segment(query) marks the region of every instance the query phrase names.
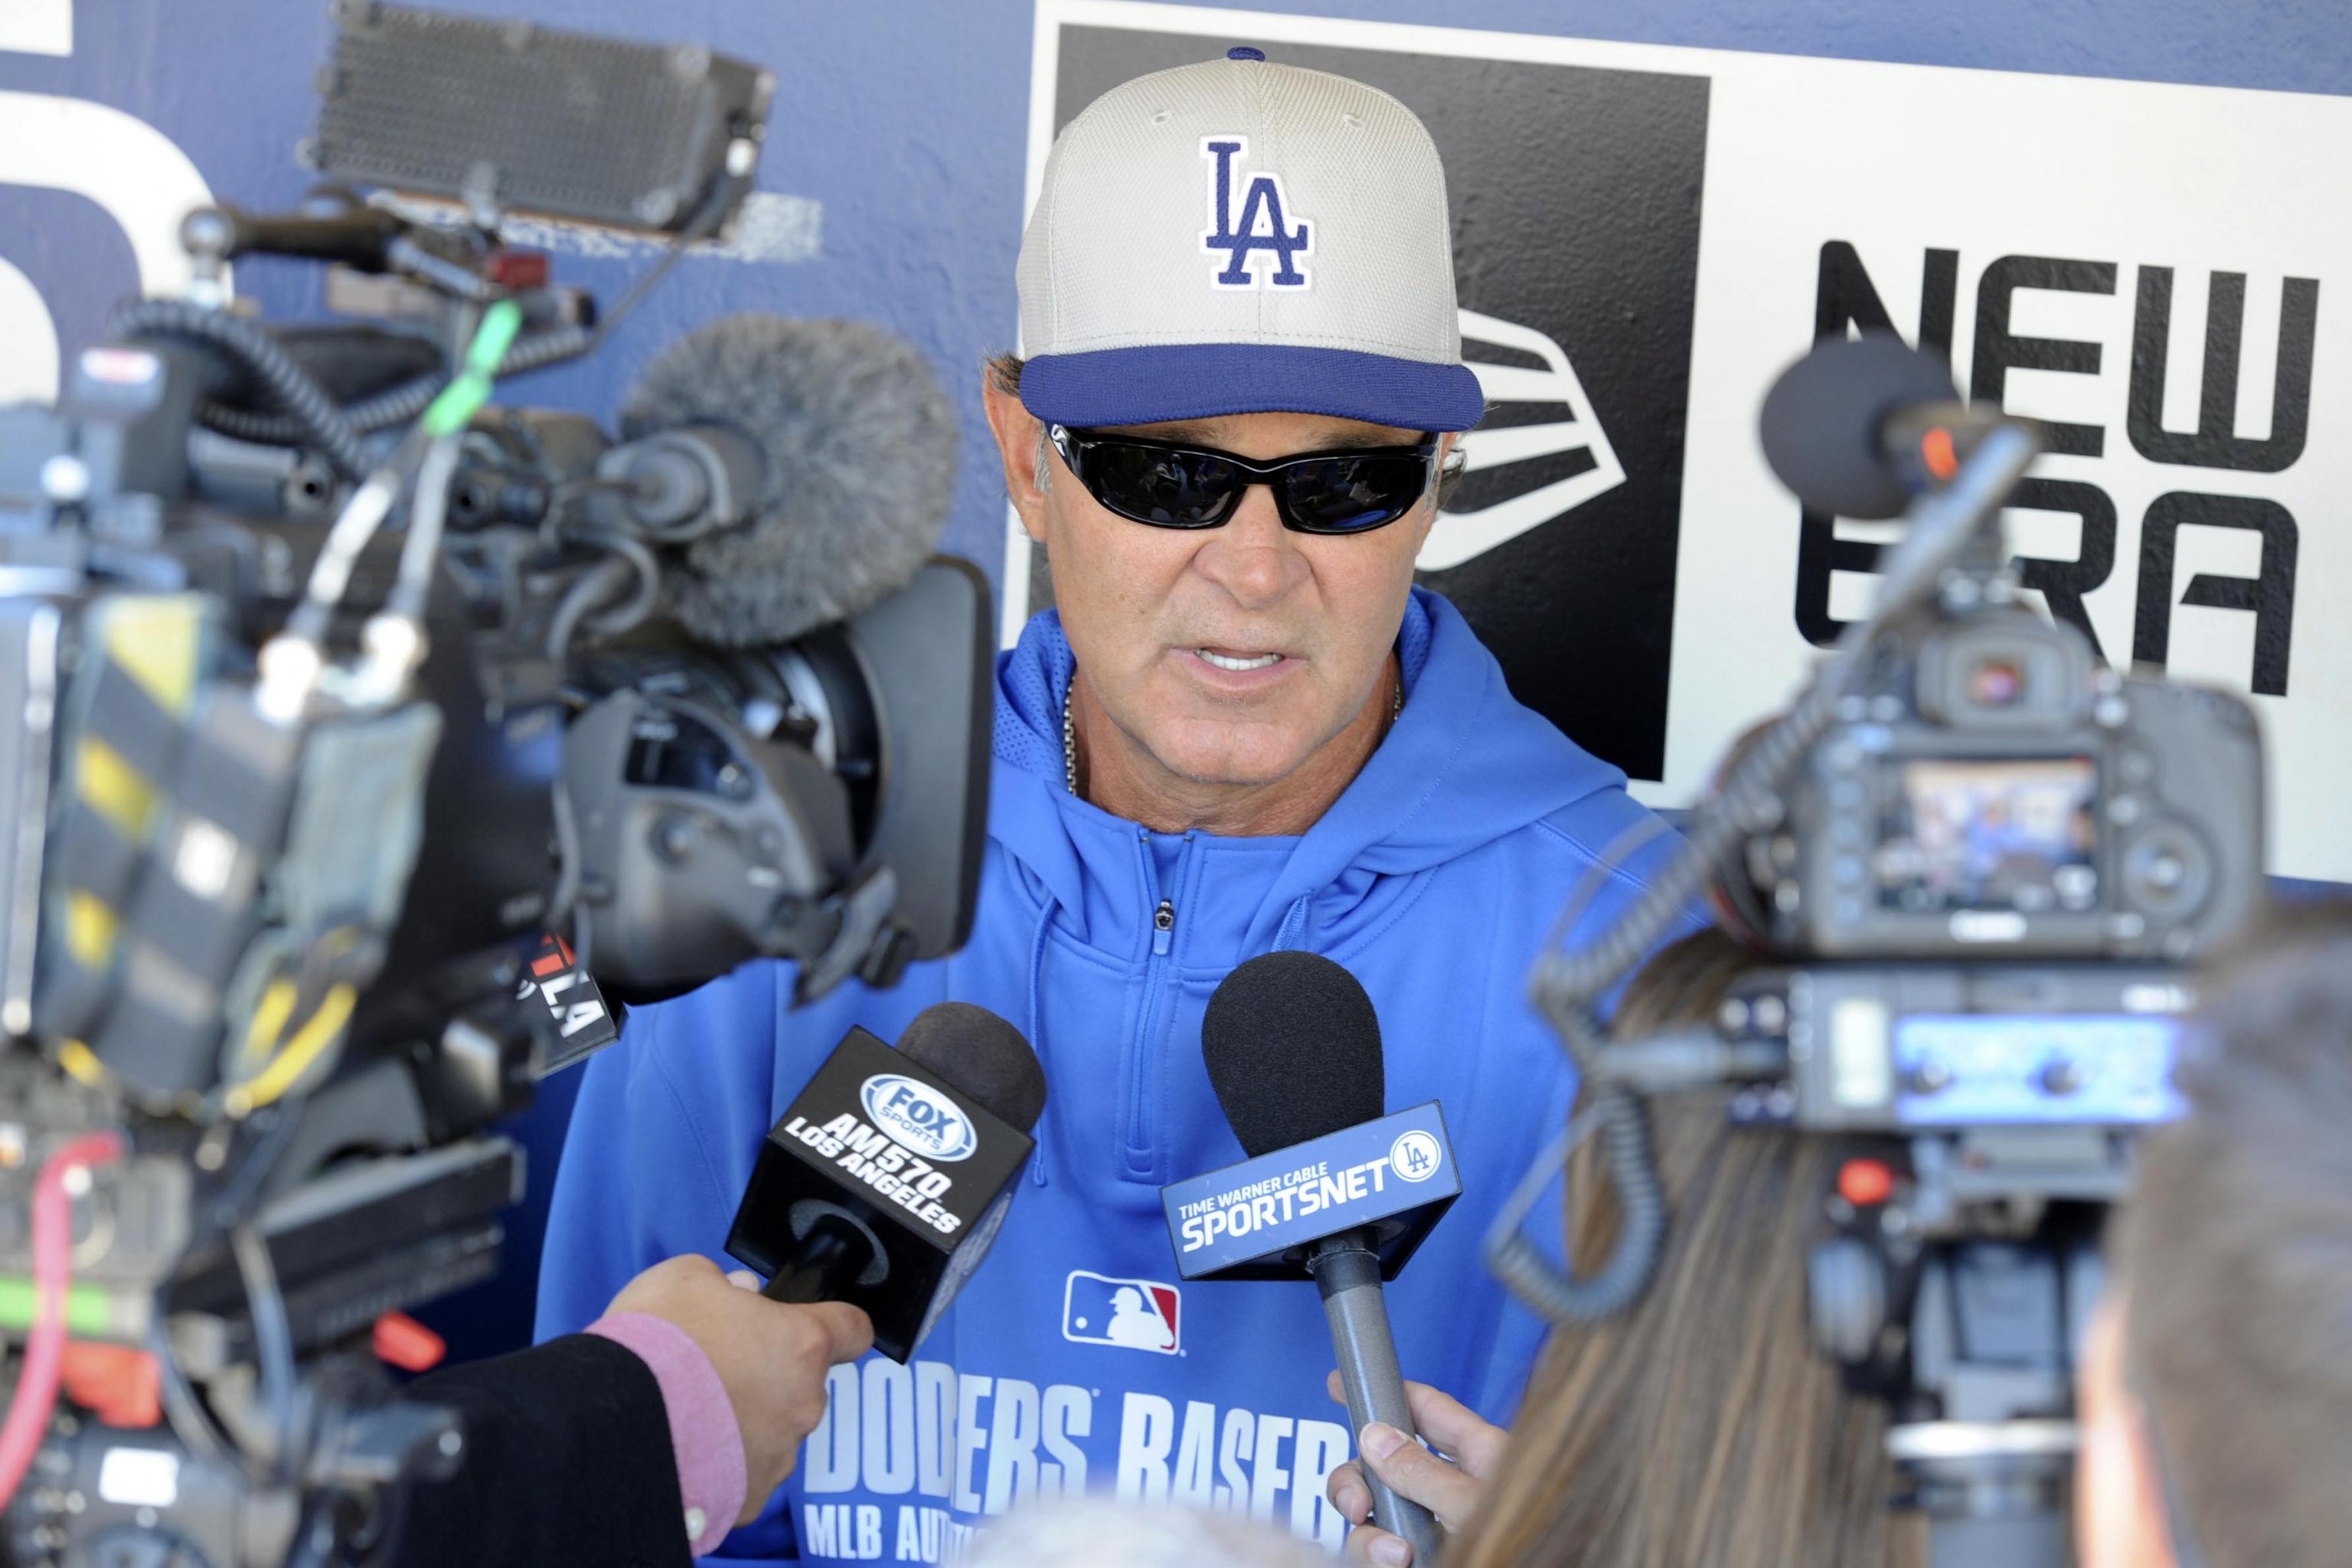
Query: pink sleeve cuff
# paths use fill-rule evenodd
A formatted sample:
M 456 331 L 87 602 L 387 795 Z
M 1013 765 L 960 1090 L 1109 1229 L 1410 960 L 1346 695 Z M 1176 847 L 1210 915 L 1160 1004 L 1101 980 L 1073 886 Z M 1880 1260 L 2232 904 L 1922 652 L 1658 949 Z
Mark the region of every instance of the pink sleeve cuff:
M 691 1551 L 698 1557 L 714 1550 L 732 1529 L 747 1498 L 746 1459 L 739 1423 L 722 1383 L 703 1351 L 684 1330 L 664 1319 L 639 1312 L 606 1313 L 583 1331 L 617 1342 L 646 1363 L 661 1391 L 667 1416 Z

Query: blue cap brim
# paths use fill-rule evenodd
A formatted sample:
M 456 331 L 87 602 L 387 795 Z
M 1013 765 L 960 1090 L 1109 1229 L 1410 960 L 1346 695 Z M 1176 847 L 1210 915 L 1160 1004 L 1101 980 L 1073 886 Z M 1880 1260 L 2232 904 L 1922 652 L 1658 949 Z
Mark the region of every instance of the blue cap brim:
M 1077 427 L 1146 424 L 1258 412 L 1292 412 L 1349 418 L 1416 430 L 1463 431 L 1476 426 L 1485 412 L 1485 398 L 1475 374 L 1465 365 L 1418 362 L 1354 351 L 1269 344 L 1181 344 L 1042 355 L 1027 360 L 1021 377 L 1021 400 L 1033 414 L 1045 422 Z

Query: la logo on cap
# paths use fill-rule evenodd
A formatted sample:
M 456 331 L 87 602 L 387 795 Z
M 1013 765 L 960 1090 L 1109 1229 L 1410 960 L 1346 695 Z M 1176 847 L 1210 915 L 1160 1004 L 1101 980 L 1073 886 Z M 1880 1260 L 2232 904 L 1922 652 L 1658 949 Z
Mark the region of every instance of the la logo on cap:
M 1210 197 L 1211 227 L 1202 234 L 1202 250 L 1225 255 L 1224 266 L 1212 270 L 1212 287 L 1222 289 L 1307 289 L 1311 281 L 1307 270 L 1297 266 L 1297 258 L 1312 254 L 1310 222 L 1302 216 L 1290 226 L 1289 208 L 1278 174 L 1237 175 L 1235 164 L 1246 156 L 1247 138 L 1238 134 L 1202 137 L 1202 156 L 1213 162 Z M 1236 177 L 1247 177 L 1246 188 L 1239 193 L 1239 221 L 1234 219 Z M 1256 256 L 1259 251 L 1270 252 L 1270 262 Z

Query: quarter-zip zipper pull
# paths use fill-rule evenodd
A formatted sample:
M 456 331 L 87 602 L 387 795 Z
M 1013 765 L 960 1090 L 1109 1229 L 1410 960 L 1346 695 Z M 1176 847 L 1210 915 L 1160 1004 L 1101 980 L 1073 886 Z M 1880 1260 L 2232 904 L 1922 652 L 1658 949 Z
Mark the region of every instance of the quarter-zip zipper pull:
M 1152 950 L 1155 956 L 1166 956 L 1170 951 L 1175 915 L 1173 901 L 1163 900 L 1158 904 L 1153 916 L 1154 933 Z

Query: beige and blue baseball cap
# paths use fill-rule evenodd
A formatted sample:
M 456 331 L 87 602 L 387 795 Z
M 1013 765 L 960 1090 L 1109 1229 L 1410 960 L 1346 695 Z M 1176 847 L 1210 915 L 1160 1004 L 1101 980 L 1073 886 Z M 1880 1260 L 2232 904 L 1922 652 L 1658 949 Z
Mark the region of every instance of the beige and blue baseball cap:
M 1437 150 L 1418 118 L 1390 96 L 1343 77 L 1269 62 L 1259 50 L 1237 47 L 1226 58 L 1139 77 L 1104 94 L 1066 127 L 1052 148 L 1018 260 L 1024 403 L 1039 419 L 1078 428 L 1279 411 L 1341 416 L 1420 430 L 1461 431 L 1476 424 L 1485 407 L 1477 378 L 1462 362 L 1445 186 Z

